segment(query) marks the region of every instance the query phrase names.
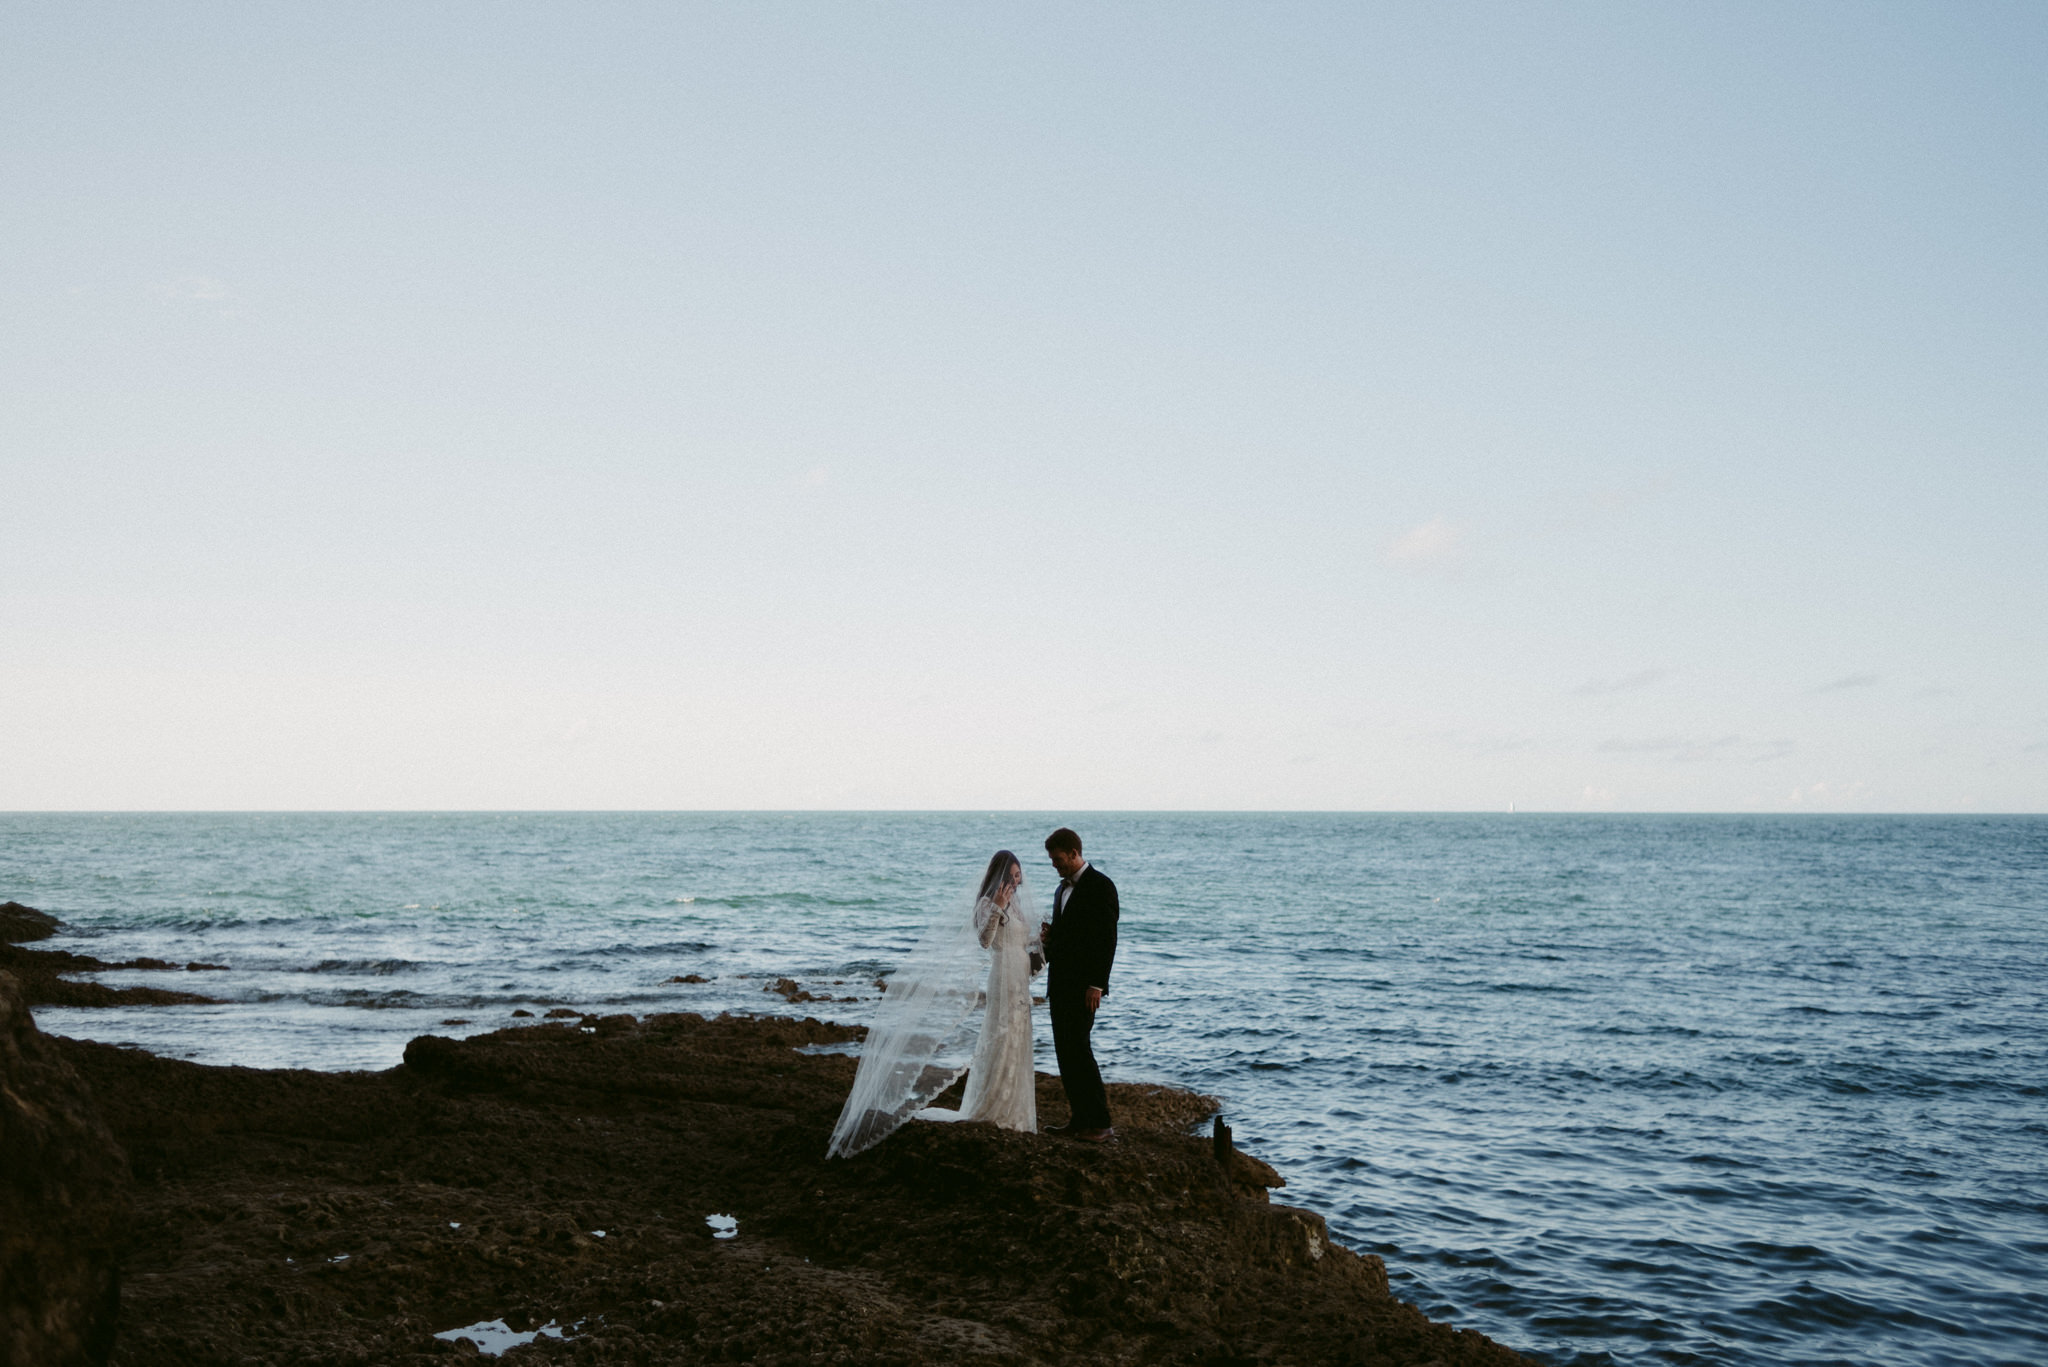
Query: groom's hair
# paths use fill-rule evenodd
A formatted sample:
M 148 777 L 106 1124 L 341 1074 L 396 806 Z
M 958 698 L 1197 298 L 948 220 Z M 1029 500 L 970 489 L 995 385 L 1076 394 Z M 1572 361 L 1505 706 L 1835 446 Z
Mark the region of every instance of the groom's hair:
M 1047 853 L 1064 852 L 1080 855 L 1083 849 L 1081 837 L 1071 829 L 1062 827 L 1051 833 L 1044 842 Z

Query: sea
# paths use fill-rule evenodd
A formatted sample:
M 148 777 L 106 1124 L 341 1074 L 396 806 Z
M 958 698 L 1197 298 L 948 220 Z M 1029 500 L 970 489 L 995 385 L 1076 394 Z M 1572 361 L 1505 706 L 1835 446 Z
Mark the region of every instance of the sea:
M 103 980 L 205 991 L 225 1005 L 36 1012 L 43 1029 L 210 1063 L 339 1070 L 392 1068 L 416 1034 L 466 1035 L 541 1019 L 547 1010 L 802 1014 L 862 1023 L 886 975 L 932 918 L 960 913 L 995 848 L 1024 856 L 1028 894 L 1045 906 L 1054 881 L 1041 842 L 1055 824 L 1073 825 L 1122 894 L 1121 948 L 1096 1038 L 1107 1075 L 1214 1094 L 1240 1142 L 1286 1176 L 1279 1199 L 1322 1212 L 1342 1244 L 1384 1256 L 1399 1296 L 1553 1364 L 2048 1364 L 2048 817 L 1098 813 L 534 813 L 400 814 L 0 814 L 0 894 L 62 917 L 59 945 L 114 961 L 140 956 L 226 965 L 224 972 L 121 972 Z M 822 1000 L 791 1005 L 772 989 L 783 978 Z M 1039 1067 L 1056 1072 L 1042 1013 Z

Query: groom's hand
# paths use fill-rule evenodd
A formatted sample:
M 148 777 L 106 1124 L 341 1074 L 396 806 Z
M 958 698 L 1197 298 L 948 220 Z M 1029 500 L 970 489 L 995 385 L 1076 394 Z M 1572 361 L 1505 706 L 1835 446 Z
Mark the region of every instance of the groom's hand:
M 1086 991 L 1086 999 L 1091 1015 L 1096 1013 L 1103 995 L 1103 989 L 1096 987 L 1088 987 Z

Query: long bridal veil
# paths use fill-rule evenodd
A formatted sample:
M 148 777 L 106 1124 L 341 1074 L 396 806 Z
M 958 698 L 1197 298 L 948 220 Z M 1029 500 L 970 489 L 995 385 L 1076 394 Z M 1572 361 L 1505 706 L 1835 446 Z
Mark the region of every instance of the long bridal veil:
M 866 1036 L 854 1085 L 828 1144 L 827 1157 L 852 1157 L 886 1138 L 967 1071 L 975 1039 L 989 956 L 982 944 L 975 909 L 990 879 L 985 878 L 983 891 L 964 905 L 954 906 L 927 927 L 909 955 L 891 976 Z M 1025 904 L 1021 883 L 1012 895 L 1012 905 L 1022 909 Z

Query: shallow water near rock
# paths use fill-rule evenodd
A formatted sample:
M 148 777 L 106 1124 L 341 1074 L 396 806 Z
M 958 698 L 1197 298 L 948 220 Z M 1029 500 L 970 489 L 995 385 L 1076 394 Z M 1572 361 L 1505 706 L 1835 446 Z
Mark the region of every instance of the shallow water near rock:
M 525 1332 L 513 1330 L 504 1319 L 494 1319 L 438 1333 L 433 1337 L 450 1342 L 466 1337 L 476 1345 L 482 1356 L 499 1356 L 507 1351 L 544 1337 L 565 1338 L 569 1336 L 554 1321 Z
M 1112 1078 L 1165 1081 L 1222 1097 L 1241 1145 L 1281 1168 L 1290 1201 L 1324 1211 L 1338 1240 L 1386 1256 L 1397 1295 L 1557 1363 L 2012 1363 L 2048 1361 L 2048 1004 L 2048 819 L 1116 814 L 1069 820 L 1124 893 L 1123 942 L 1097 1045 Z M 1052 882 L 1035 850 L 1053 819 L 1009 814 L 599 814 L 132 816 L 0 815 L 0 894 L 56 914 L 67 926 L 49 945 L 116 959 L 223 962 L 202 984 L 223 1006 L 37 1011 L 43 1029 L 212 1062 L 336 1069 L 391 1067 L 412 1035 L 481 1033 L 564 1007 L 592 1015 L 734 1009 L 864 1021 L 883 974 L 926 919 L 961 903 L 993 847 L 1018 849 L 1042 903 Z M 190 988 L 198 973 L 104 974 L 109 983 Z M 766 990 L 786 976 L 815 998 L 794 1008 Z M 1055 1069 L 1041 1015 L 1039 1067 Z

